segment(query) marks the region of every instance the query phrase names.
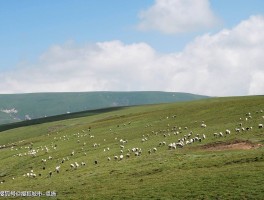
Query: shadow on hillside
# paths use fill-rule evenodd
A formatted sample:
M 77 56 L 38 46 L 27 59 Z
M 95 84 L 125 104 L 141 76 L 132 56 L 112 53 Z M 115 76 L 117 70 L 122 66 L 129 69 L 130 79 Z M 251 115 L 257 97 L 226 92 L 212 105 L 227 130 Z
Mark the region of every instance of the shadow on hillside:
M 35 119 L 29 120 L 13 123 L 8 124 L 0 125 L 0 132 L 16 128 L 40 124 L 51 122 L 64 120 L 83 117 L 90 116 L 91 116 L 108 112 L 110 112 L 124 109 L 125 108 L 130 107 L 128 106 L 125 106 L 121 107 L 112 107 L 104 108 L 93 110 L 84 111 L 66 114 L 58 115 L 42 118 Z

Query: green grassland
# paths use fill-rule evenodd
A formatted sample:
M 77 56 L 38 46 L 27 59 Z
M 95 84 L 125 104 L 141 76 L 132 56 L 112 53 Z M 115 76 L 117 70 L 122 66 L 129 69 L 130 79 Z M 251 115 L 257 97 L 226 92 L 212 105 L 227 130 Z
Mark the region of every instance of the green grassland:
M 52 93 L 40 93 L 18 94 L 0 94 L 0 120 L 0 124 L 12 123 L 25 120 L 25 116 L 32 118 L 30 119 L 42 118 L 46 116 L 51 116 L 88 110 L 100 109 L 101 108 L 125 106 L 135 105 L 150 104 L 165 103 L 183 101 L 187 101 L 208 98 L 207 96 L 197 95 L 187 93 L 167 92 L 150 91 L 134 92 L 108 92 L 96 92 Z M 7 113 L 1 112 L 1 110 L 9 110 L 14 108 L 18 113 Z
M 250 96 L 246 97 L 213 98 L 188 102 L 126 107 L 106 112 L 102 112 L 79 115 L 72 118 L 37 124 L 29 126 L 17 127 L 0 132 L 0 191 L 52 191 L 56 192 L 56 197 L 41 196 L 35 199 L 176 199 L 264 199 L 264 128 L 258 128 L 258 124 L 264 123 L 264 96 Z M 192 132 L 192 136 L 205 134 L 207 138 L 184 146 L 183 148 L 169 149 L 168 144 L 177 141 Z M 69 165 L 76 162 L 86 162 L 85 166 L 80 166 L 74 170 Z M 142 152 L 141 156 L 135 156 L 131 148 L 140 148 Z M 113 156 L 121 156 L 120 150 L 123 150 L 124 159 L 115 160 Z M 32 170 L 36 174 L 36 178 L 24 176 Z M 235 132 L 235 128 L 243 128 L 253 128 L 247 131 Z M 215 137 L 214 133 L 223 132 L 224 137 Z M 37 151 L 36 156 L 28 155 L 28 151 Z M 148 153 L 148 149 L 158 148 L 156 152 Z M 55 173 L 55 167 L 60 165 L 60 173 Z M 25 199 L 25 197 L 7 197 L 11 199 Z M 232 130 L 230 135 L 225 134 L 226 129 Z M 201 127 L 202 120 L 206 124 L 206 128 Z M 120 139 L 128 141 L 120 144 Z M 130 157 L 126 158 L 129 149 Z M 71 151 L 76 152 L 72 157 Z M 166 141 L 166 145 L 159 144 Z M 61 163 L 64 157 L 66 162 Z M 49 171 L 53 172 L 50 178 Z M 124 149 L 119 146 L 124 144 Z M 41 160 L 46 159 L 46 164 Z M 47 146 L 48 152 L 44 151 Z M 100 145 L 94 147 L 95 143 Z M 246 114 L 250 112 L 250 117 Z M 238 124 L 242 122 L 242 127 Z M 51 156 L 51 161 L 47 158 Z M 106 159 L 110 157 L 110 162 Z

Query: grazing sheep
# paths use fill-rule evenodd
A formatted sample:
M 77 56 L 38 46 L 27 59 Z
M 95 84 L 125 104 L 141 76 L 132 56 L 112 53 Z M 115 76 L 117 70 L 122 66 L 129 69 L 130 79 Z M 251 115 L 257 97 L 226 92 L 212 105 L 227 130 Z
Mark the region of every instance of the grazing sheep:
M 87 164 L 85 162 L 81 162 L 81 166 L 85 166 Z
M 155 146 L 153 149 L 153 152 L 156 152 L 157 150 L 157 148 Z
M 79 166 L 79 165 L 76 161 L 75 163 L 75 167 L 78 168 Z
M 136 148 L 132 148 L 131 150 L 132 152 L 136 152 L 138 150 Z
M 176 143 L 173 143 L 172 148 L 174 149 L 178 148 L 177 147 Z
M 64 163 L 66 159 L 64 157 L 61 162 L 63 164 Z
M 183 148 L 184 144 L 180 142 L 178 143 L 176 143 L 176 147 Z
M 124 156 L 122 154 L 119 156 L 120 160 L 122 160 Z
M 225 133 L 229 135 L 231 134 L 231 131 L 227 129 L 226 129 Z
M 49 177 L 53 176 L 52 175 L 52 171 L 49 172 Z
M 252 130 L 252 127 L 246 127 L 247 132 L 248 131 Z
M 106 159 L 109 161 L 111 161 L 111 158 L 109 157 Z
M 60 171 L 60 166 L 56 166 L 55 170 L 58 174 Z
M 118 160 L 118 156 L 114 156 L 114 159 L 117 160 Z
M 263 128 L 263 124 L 259 124 L 258 127 L 259 128 Z
M 74 156 L 75 153 L 74 150 L 71 152 L 71 156 Z
M 148 153 L 151 154 L 151 149 L 150 150 L 149 148 Z
M 74 164 L 70 164 L 70 167 L 73 169 L 75 169 L 75 165 Z
M 187 136 L 187 138 L 190 138 L 193 133 L 192 130 Z
M 206 128 L 208 126 L 206 124 L 202 123 L 201 126 L 202 128 Z
M 127 140 L 120 139 L 120 143 L 124 145 L 126 142 L 127 144 Z

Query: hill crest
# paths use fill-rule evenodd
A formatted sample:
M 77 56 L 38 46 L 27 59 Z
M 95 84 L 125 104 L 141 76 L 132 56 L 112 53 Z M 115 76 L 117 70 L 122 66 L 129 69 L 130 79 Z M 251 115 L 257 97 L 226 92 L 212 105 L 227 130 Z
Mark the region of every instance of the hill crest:
M 78 92 L 56 93 L 37 93 L 15 94 L 0 94 L 0 124 L 4 124 L 39 118 L 58 115 L 62 114 L 92 110 L 111 107 L 154 104 L 175 102 L 197 100 L 207 98 L 209 96 L 197 95 L 188 93 L 172 92 L 147 91 L 129 92 L 108 92 Z

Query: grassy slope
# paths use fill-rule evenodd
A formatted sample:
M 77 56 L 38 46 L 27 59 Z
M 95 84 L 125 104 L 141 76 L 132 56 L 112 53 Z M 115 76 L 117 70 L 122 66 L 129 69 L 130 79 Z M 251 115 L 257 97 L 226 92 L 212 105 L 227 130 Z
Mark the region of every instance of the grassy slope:
M 25 119 L 25 115 L 28 115 L 32 118 L 38 118 L 46 116 L 51 116 L 61 114 L 68 112 L 77 112 L 85 110 L 89 110 L 108 107 L 117 106 L 137 105 L 182 101 L 192 100 L 206 98 L 205 96 L 196 95 L 184 93 L 156 92 L 81 92 L 77 93 L 44 93 L 22 94 L 5 94 L 0 95 L 0 109 L 9 109 L 16 108 L 18 112 L 15 116 L 23 121 Z M 12 118 L 7 114 L 2 113 L 0 117 L 0 124 L 8 122 L 15 122 L 18 121 Z
M 0 187 L 0 191 L 7 190 L 24 191 L 57 191 L 57 199 L 181 199 L 264 199 L 263 183 L 264 179 L 263 169 L 264 165 L 264 147 L 247 150 L 227 150 L 221 151 L 207 150 L 203 147 L 217 142 L 246 141 L 253 144 L 264 144 L 264 129 L 257 129 L 258 124 L 264 122 L 263 113 L 255 111 L 264 110 L 264 96 L 255 96 L 253 97 L 219 98 L 191 102 L 132 107 L 96 115 L 47 123 L 0 132 L 0 145 L 11 143 L 16 143 L 13 151 L 10 147 L 0 149 L 0 181 L 6 181 Z M 195 143 L 182 149 L 168 150 L 167 146 L 159 146 L 159 142 L 164 141 L 168 143 L 176 141 L 191 131 L 199 135 L 204 134 L 208 137 L 200 143 Z M 119 139 L 128 139 L 125 150 L 135 147 L 143 148 L 142 156 L 125 159 L 121 161 L 114 161 L 113 156 L 120 155 L 120 146 Z M 25 156 L 19 157 L 14 155 L 28 151 L 25 147 L 31 144 L 33 149 L 46 145 L 50 150 L 48 154 L 40 149 L 36 157 Z M 49 170 L 54 171 L 60 160 L 68 156 L 70 160 L 61 165 L 61 174 L 54 174 L 51 178 L 47 177 Z M 188 127 L 187 131 L 183 129 L 179 135 L 175 135 L 170 131 L 171 136 L 163 137 L 163 130 L 166 134 L 174 126 Z M 225 131 L 226 128 L 232 131 L 231 135 L 221 138 L 214 138 L 213 132 Z M 234 129 L 241 121 L 244 127 L 254 127 L 251 131 L 235 133 Z M 85 161 L 87 165 L 75 170 L 71 170 L 69 165 L 75 161 L 79 162 Z M 22 176 L 32 169 L 38 175 L 35 179 Z M 46 169 L 42 169 L 41 159 L 46 159 L 51 155 L 53 160 L 48 160 L 45 165 Z M 148 155 L 147 150 L 157 146 L 158 152 Z M 245 115 L 250 111 L 253 118 L 245 122 Z M 202 119 L 208 125 L 204 130 L 200 126 Z M 149 138 L 145 143 L 141 142 L 142 135 Z M 93 143 L 100 143 L 99 147 L 93 148 Z M 75 156 L 70 156 L 71 150 L 75 150 Z M 95 165 L 93 160 L 98 160 L 99 164 Z M 110 151 L 102 151 L 109 146 Z M 108 155 L 113 159 L 107 162 Z M 57 149 L 51 149 L 56 143 Z M 152 131 L 159 132 L 156 136 Z M 87 131 L 91 126 L 91 132 Z M 70 140 L 64 140 L 64 136 Z M 171 117 L 176 114 L 176 118 Z M 94 134 L 94 138 L 89 137 Z

